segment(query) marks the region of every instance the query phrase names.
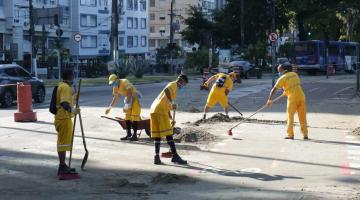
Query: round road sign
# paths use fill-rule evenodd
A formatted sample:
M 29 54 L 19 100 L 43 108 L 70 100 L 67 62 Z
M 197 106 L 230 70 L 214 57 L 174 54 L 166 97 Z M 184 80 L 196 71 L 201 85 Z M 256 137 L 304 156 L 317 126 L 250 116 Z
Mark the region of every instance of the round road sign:
M 80 33 L 78 33 L 74 35 L 74 39 L 76 42 L 80 42 L 82 39 L 82 37 Z
M 272 43 L 273 42 L 277 41 L 279 37 L 277 33 L 270 33 L 269 35 L 269 39 Z

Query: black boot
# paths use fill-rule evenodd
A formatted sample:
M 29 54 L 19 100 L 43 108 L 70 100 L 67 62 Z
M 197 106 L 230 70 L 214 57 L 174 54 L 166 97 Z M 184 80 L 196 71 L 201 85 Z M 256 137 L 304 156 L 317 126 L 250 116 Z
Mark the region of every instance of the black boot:
M 154 164 L 157 165 L 162 165 L 163 164 L 161 160 L 160 161 L 160 156 L 159 155 L 155 155 L 154 158 Z
M 133 121 L 132 123 L 132 127 L 134 132 L 132 136 L 129 140 L 132 141 L 138 141 L 137 132 L 138 126 L 138 122 L 137 121 Z
M 129 140 L 130 139 L 132 135 L 131 134 L 131 128 L 132 124 L 131 126 L 131 121 L 127 120 L 124 122 L 126 123 L 126 127 L 127 135 L 124 137 L 120 138 L 120 140 L 124 141 L 125 140 Z
M 182 165 L 187 165 L 187 161 L 183 160 L 178 154 L 174 154 L 172 158 L 171 162 Z
M 134 133 L 129 139 L 129 141 L 138 141 L 137 133 Z
M 206 118 L 206 114 L 203 115 L 203 120 L 207 119 Z
M 65 173 L 76 173 L 76 169 L 75 168 L 71 168 L 69 167 L 65 164 L 60 164 L 58 168 L 58 172 L 57 174 L 59 175 Z

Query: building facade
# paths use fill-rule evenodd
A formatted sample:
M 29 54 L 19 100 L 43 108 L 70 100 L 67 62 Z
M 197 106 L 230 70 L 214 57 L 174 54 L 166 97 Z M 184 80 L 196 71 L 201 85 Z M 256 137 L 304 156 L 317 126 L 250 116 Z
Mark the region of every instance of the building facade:
M 149 50 L 152 55 L 156 55 L 156 49 L 160 48 L 164 48 L 170 41 L 170 16 L 171 0 L 150 0 L 149 20 L 150 28 L 149 33 Z M 175 27 L 174 42 L 184 50 L 187 51 L 192 51 L 193 46 L 188 44 L 185 40 L 182 39 L 180 32 L 186 28 L 186 26 L 182 20 L 188 17 L 188 10 L 190 6 L 198 6 L 202 8 L 206 12 L 211 12 L 215 7 L 214 0 L 174 0 L 174 18 L 173 22 Z
M 112 0 L 33 0 L 33 5 L 34 9 L 40 9 L 57 8 L 61 9 L 61 13 L 59 17 L 60 27 L 63 32 L 61 39 L 61 43 L 63 48 L 68 50 L 73 59 L 77 59 L 84 60 L 89 59 L 108 58 L 110 54 L 111 7 Z M 29 34 L 30 23 L 29 12 L 29 0 L 0 0 L 0 59 L 4 62 L 8 62 L 6 52 L 11 52 L 11 60 L 29 65 L 29 58 L 31 51 L 31 46 Z M 148 39 L 149 31 L 148 20 L 149 0 L 119 0 L 119 9 L 121 7 L 119 29 L 119 46 L 120 54 L 145 56 L 148 51 Z M 39 48 L 37 49 L 38 64 L 42 53 L 43 49 L 47 51 L 56 47 L 57 36 L 56 31 L 59 27 L 54 25 L 54 19 L 49 19 L 50 24 L 45 24 L 45 38 L 43 32 L 42 25 L 35 25 L 35 37 L 44 39 L 40 40 L 45 44 L 45 48 Z M 79 43 L 74 40 L 74 34 L 80 34 L 83 39 Z M 42 19 L 34 17 L 35 23 L 39 24 Z

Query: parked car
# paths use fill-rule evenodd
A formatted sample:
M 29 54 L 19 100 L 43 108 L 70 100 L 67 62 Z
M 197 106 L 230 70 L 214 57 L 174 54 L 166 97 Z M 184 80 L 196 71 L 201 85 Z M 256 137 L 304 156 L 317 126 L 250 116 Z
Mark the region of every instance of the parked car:
M 31 84 L 32 92 L 32 97 L 36 103 L 40 103 L 44 102 L 46 93 L 45 86 L 42 80 L 35 77 L 31 76 L 31 74 L 23 68 L 16 64 L 5 64 L 0 66 L 0 103 L 2 107 L 10 107 L 16 99 L 17 95 L 17 88 L 16 84 L 19 82 L 28 82 Z
M 230 63 L 230 67 L 238 66 L 240 69 L 241 76 L 245 78 L 246 79 L 252 76 L 257 77 L 258 79 L 262 78 L 262 69 L 261 67 L 257 67 L 249 62 L 250 61 L 233 61 L 231 62 Z

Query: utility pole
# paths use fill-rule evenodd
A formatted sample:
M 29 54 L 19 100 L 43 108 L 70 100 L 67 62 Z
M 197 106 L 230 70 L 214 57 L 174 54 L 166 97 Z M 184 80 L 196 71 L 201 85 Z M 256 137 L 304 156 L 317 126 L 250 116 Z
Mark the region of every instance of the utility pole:
M 272 42 L 271 45 L 272 63 L 272 86 L 276 85 L 275 84 L 275 79 L 276 57 L 276 46 L 275 42 Z M 275 33 L 276 29 L 275 18 L 275 1 L 277 0 L 271 0 L 271 15 L 272 21 L 271 32 L 274 33 Z
M 45 58 L 46 54 L 45 50 L 46 52 L 46 45 L 45 47 L 46 39 L 46 35 L 45 24 L 43 24 L 42 27 L 42 61 L 41 59 L 42 63 L 42 67 L 46 66 L 45 65 L 45 60 L 46 60 Z
M 244 16 L 245 12 L 244 14 L 244 0 L 241 0 L 241 11 L 240 15 L 241 31 L 241 48 L 243 48 L 245 41 L 244 42 L 245 36 L 245 31 Z
M 30 25 L 29 32 L 31 47 L 31 73 L 35 75 L 37 78 L 37 70 L 36 55 L 36 51 L 34 43 L 35 25 L 33 13 L 33 5 L 32 0 L 29 0 L 29 21 Z
M 171 0 L 170 17 L 170 49 L 171 47 L 170 52 L 170 60 L 171 64 L 170 69 L 170 73 L 173 73 L 173 48 L 175 48 L 174 41 L 174 27 L 173 23 L 174 17 L 174 0 Z
M 112 60 L 115 64 L 117 67 L 118 63 L 119 54 L 118 45 L 118 31 L 119 17 L 119 13 L 118 0 L 112 0 L 112 9 L 111 28 L 111 56 Z

